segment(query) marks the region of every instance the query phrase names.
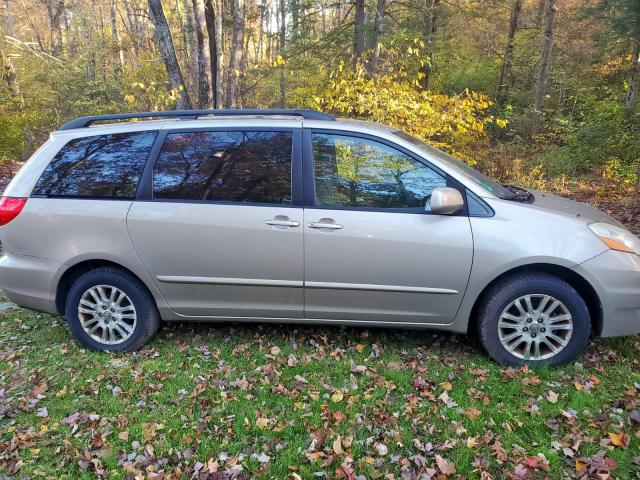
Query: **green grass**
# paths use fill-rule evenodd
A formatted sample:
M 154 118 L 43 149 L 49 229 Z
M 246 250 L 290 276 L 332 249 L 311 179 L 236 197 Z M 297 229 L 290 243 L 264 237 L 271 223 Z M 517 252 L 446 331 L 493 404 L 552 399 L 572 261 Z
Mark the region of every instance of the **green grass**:
M 611 476 L 623 479 L 639 476 L 640 339 L 636 337 L 596 341 L 577 362 L 560 368 L 508 369 L 491 363 L 474 340 L 460 336 L 396 330 L 372 330 L 243 324 L 167 324 L 144 350 L 131 354 L 102 354 L 78 348 L 62 319 L 18 309 L 0 317 L 0 478 L 135 478 L 192 478 L 199 467 L 201 478 L 325 478 L 417 478 L 418 474 L 440 475 L 436 455 L 456 465 L 455 477 L 480 478 L 484 471 L 496 479 L 520 473 L 526 478 L 577 478 L 576 459 L 601 453 L 616 462 Z M 623 445 L 612 445 L 609 434 L 625 433 Z M 591 389 L 577 389 L 587 381 L 594 383 Z M 555 403 L 548 399 L 550 390 L 558 395 Z M 573 458 L 565 453 L 573 447 Z

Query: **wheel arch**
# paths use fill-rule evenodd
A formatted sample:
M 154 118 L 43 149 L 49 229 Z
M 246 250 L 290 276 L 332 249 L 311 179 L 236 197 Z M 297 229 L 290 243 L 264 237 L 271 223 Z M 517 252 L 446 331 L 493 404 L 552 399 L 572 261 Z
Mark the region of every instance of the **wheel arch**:
M 56 291 L 55 302 L 57 311 L 61 315 L 65 315 L 65 309 L 66 299 L 71 287 L 76 280 L 83 274 L 101 267 L 113 267 L 124 271 L 140 282 L 144 287 L 152 298 L 155 298 L 153 293 L 143 279 L 133 271 L 118 263 L 110 260 L 100 259 L 90 259 L 81 261 L 67 268 L 61 276 L 57 284 Z
M 533 263 L 512 268 L 502 273 L 496 277 L 484 287 L 474 302 L 471 312 L 470 319 L 470 330 L 476 331 L 478 323 L 478 309 L 481 304 L 486 293 L 492 286 L 510 276 L 525 272 L 537 272 L 550 274 L 562 279 L 571 285 L 581 296 L 587 305 L 589 311 L 593 333 L 599 336 L 601 334 L 603 326 L 603 308 L 599 297 L 596 291 L 590 283 L 582 276 L 570 268 L 555 264 L 543 263 Z

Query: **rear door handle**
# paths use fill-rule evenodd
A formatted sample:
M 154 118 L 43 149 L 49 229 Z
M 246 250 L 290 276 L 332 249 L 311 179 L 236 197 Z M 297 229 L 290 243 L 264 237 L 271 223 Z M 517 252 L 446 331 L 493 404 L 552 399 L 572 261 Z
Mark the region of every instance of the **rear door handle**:
M 327 229 L 336 230 L 343 229 L 343 226 L 338 224 L 332 223 L 313 222 L 309 224 L 309 228 L 318 229 Z
M 299 222 L 287 220 L 270 220 L 265 222 L 267 225 L 274 226 L 295 227 L 299 227 Z

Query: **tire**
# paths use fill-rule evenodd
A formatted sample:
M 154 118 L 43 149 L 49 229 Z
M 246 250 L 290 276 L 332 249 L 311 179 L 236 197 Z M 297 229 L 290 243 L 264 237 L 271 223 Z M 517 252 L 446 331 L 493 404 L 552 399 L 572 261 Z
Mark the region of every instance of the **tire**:
M 582 353 L 588 342 L 591 329 L 590 315 L 585 301 L 573 287 L 562 279 L 546 273 L 528 272 L 510 276 L 500 281 L 489 289 L 483 296 L 478 312 L 478 327 L 481 343 L 491 358 L 501 364 L 509 365 L 536 364 L 558 365 L 572 360 Z M 561 302 L 556 308 L 545 313 L 555 305 L 555 301 Z M 536 343 L 540 347 L 536 356 Z M 557 341 L 556 337 L 560 338 L 564 343 Z M 572 318 L 566 319 L 567 313 Z M 527 349 L 527 342 L 532 345 Z
M 66 299 L 66 317 L 71 331 L 78 342 L 84 346 L 97 351 L 111 351 L 115 352 L 134 351 L 144 345 L 155 333 L 159 327 L 160 317 L 154 299 L 140 281 L 124 270 L 111 267 L 102 267 L 90 271 L 80 276 L 72 285 Z M 119 304 L 108 301 L 113 291 L 116 300 L 121 299 Z M 125 297 L 120 297 L 120 292 L 124 293 Z M 84 305 L 79 305 L 82 299 Z M 93 335 L 88 332 L 94 330 Z

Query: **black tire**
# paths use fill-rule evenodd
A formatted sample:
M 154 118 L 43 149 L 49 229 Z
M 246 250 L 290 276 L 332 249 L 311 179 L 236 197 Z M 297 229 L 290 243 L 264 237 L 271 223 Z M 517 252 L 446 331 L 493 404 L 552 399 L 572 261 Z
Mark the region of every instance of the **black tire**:
M 119 352 L 126 351 L 135 351 L 146 343 L 155 333 L 159 327 L 160 317 L 154 299 L 140 281 L 124 270 L 112 267 L 102 267 L 90 271 L 80 276 L 72 285 L 66 299 L 65 315 L 71 331 L 78 342 L 84 346 L 94 350 Z M 132 335 L 121 343 L 111 345 L 99 342 L 90 336 L 82 327 L 79 317 L 78 307 L 83 294 L 96 285 L 108 285 L 118 288 L 128 296 L 135 308 L 136 314 L 136 323 Z
M 578 292 L 569 284 L 563 280 L 550 274 L 534 272 L 528 272 L 510 276 L 493 285 L 482 297 L 477 319 L 480 341 L 490 357 L 498 363 L 507 365 L 538 364 L 556 365 L 568 362 L 574 359 L 583 352 L 588 342 L 591 330 L 591 324 L 589 311 L 585 302 Z M 552 357 L 541 360 L 530 359 L 526 360 L 515 355 L 508 351 L 502 343 L 499 336 L 498 322 L 502 313 L 512 303 L 521 296 L 539 294 L 549 295 L 562 302 L 571 315 L 573 323 L 573 331 L 566 346 Z

